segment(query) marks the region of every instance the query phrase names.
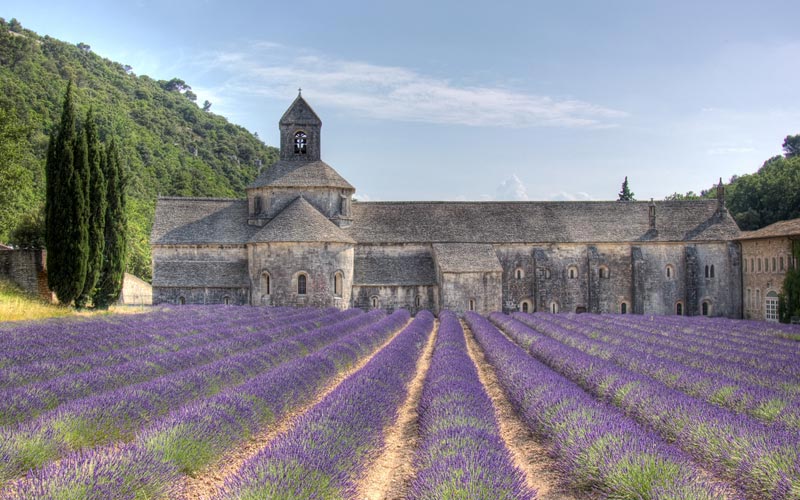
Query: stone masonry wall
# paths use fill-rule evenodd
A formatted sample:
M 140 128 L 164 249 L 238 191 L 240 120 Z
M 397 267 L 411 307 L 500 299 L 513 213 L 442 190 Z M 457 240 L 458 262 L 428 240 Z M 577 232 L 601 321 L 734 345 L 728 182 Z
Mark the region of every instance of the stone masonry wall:
M 742 289 L 743 293 L 743 314 L 746 319 L 765 320 L 765 305 L 767 297 L 770 292 L 777 294 L 780 293 L 786 273 L 792 261 L 791 249 L 793 244 L 789 238 L 781 238 L 767 238 L 759 240 L 745 240 L 741 241 L 742 258 L 744 262 L 742 275 L 743 279 Z
M 35 250 L 0 250 L 0 275 L 8 279 L 19 286 L 27 292 L 36 295 L 45 300 L 54 301 L 53 293 L 48 289 L 46 266 L 46 251 L 39 249 Z

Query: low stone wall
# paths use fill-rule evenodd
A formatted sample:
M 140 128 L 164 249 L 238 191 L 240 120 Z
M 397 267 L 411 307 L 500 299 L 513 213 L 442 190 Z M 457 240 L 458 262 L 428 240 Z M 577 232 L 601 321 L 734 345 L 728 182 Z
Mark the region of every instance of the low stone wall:
M 47 301 L 55 301 L 54 296 L 47 286 L 46 251 L 41 249 L 23 250 L 14 249 L 8 250 L 2 249 L 0 253 L 0 275 L 21 287 L 24 291 L 38 296 Z

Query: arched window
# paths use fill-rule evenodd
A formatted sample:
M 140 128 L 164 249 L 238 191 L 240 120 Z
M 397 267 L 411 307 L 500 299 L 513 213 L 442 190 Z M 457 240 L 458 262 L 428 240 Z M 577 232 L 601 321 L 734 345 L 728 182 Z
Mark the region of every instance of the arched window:
M 743 272 L 747 273 L 748 271 L 748 263 L 747 259 L 743 259 Z
M 749 287 L 746 292 L 746 308 L 748 309 L 752 309 L 752 291 Z
M 551 277 L 551 272 L 549 268 L 547 269 L 545 269 L 544 272 L 545 279 L 550 279 Z
M 671 265 L 667 265 L 665 269 L 666 277 L 669 280 L 673 279 L 675 274 L 674 269 L 674 267 L 670 264 Z
M 762 260 L 763 259 L 759 258 L 757 259 L 758 271 L 759 272 L 763 271 L 762 270 Z
M 471 311 L 475 311 L 475 305 L 476 307 L 475 300 L 473 299 L 469 299 L 468 306 L 468 310 Z
M 703 301 L 701 310 L 703 316 L 709 316 L 710 314 L 710 303 L 707 301 Z
M 752 258 L 750 258 L 750 273 L 755 272 L 756 269 L 754 265 L 754 259 Z
M 520 305 L 522 306 L 521 309 L 523 313 L 528 313 L 529 311 L 529 307 L 527 302 L 524 302 Z
M 263 295 L 271 295 L 271 282 L 269 273 L 267 271 L 263 271 L 261 277 L 261 287 Z
M 185 305 L 186 302 L 185 297 L 181 296 L 178 299 L 178 304 L 181 305 Z
M 759 310 L 761 306 L 761 291 L 760 289 L 756 289 L 755 298 L 755 305 L 754 309 Z
M 578 271 L 577 267 L 571 265 L 568 269 L 568 277 L 571 279 L 577 279 L 578 275 Z
M 676 315 L 682 316 L 683 314 L 683 305 L 681 302 L 677 302 L 676 305 Z
M 262 204 L 262 200 L 261 196 L 257 195 L 254 198 L 254 207 L 253 212 L 256 216 L 257 215 L 261 214 L 263 209 Z
M 610 272 L 607 266 L 600 266 L 599 271 L 599 278 L 606 279 L 610 278 Z
M 620 314 L 627 314 L 627 308 L 628 306 L 626 302 L 622 302 L 620 305 Z
M 419 308 L 421 305 L 421 296 L 419 295 L 418 294 L 415 298 L 415 307 Z
M 523 268 L 517 268 L 515 271 L 515 278 L 518 280 L 522 279 L 524 277 L 524 273 L 522 269 Z
M 550 309 L 551 313 L 558 313 L 559 311 L 559 307 L 557 302 L 553 301 L 550 305 Z
M 379 300 L 377 296 L 372 296 L 370 300 L 371 304 L 371 306 L 373 309 L 377 309 L 379 306 Z
M 779 260 L 780 268 L 779 266 L 780 272 L 782 272 L 784 271 L 784 257 L 782 256 L 780 256 Z
M 294 140 L 294 154 L 307 154 L 307 135 L 303 131 L 299 131 L 295 133 Z
M 708 265 L 705 265 L 705 278 L 709 278 L 710 273 L 710 269 Z
M 297 278 L 297 291 L 298 295 L 306 295 L 307 285 L 307 276 L 304 274 L 299 274 Z
M 225 296 L 224 295 L 223 300 L 224 305 L 230 305 L 230 298 L 229 296 Z
M 777 272 L 777 261 L 776 257 L 772 257 L 772 271 L 773 273 Z
M 334 275 L 334 295 L 341 298 L 343 289 L 343 274 L 338 271 Z
M 710 278 L 714 278 L 715 276 L 715 266 L 712 264 L 710 267 Z

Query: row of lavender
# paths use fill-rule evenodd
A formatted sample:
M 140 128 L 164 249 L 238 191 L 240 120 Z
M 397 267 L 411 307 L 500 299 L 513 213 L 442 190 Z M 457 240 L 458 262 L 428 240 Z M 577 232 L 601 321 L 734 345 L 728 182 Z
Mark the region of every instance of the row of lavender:
M 501 385 L 518 414 L 531 430 L 547 443 L 564 477 L 574 489 L 592 491 L 611 498 L 686 499 L 721 499 L 726 497 L 715 485 L 709 483 L 687 455 L 663 440 L 645 426 L 640 425 L 613 407 L 592 397 L 574 382 L 540 362 L 510 340 L 485 318 L 474 313 L 467 313 L 466 320 L 472 332 L 495 370 Z M 522 345 L 526 345 L 526 341 L 509 328 L 510 317 L 502 324 L 505 332 Z
M 316 352 L 284 364 L 218 394 L 173 411 L 140 430 L 133 442 L 125 446 L 94 449 L 87 453 L 70 455 L 66 459 L 34 472 L 27 481 L 16 486 L 16 492 L 10 498 L 58 498 L 66 492 L 80 491 L 80 498 L 156 498 L 171 497 L 174 483 L 181 473 L 192 474 L 221 458 L 222 454 L 241 443 L 254 433 L 278 422 L 287 414 L 312 400 L 334 376 L 370 354 L 408 322 L 408 313 L 402 310 L 387 317 L 381 312 L 375 311 L 362 316 L 372 320 L 359 327 L 341 322 L 334 330 L 327 328 L 324 337 L 339 339 Z
M 527 488 L 522 472 L 514 466 L 509 452 L 500 436 L 493 405 L 480 379 L 476 368 L 468 353 L 463 330 L 457 317 L 450 311 L 440 313 L 440 324 L 435 346 L 419 404 L 419 425 L 421 441 L 414 458 L 415 478 L 411 484 L 409 498 L 418 500 L 436 498 L 462 498 L 504 500 L 535 498 L 535 493 Z
M 668 387 L 652 378 L 567 345 L 506 315 L 495 313 L 489 318 L 532 356 L 579 385 L 589 393 L 615 406 L 632 418 L 651 427 L 666 441 L 673 443 L 700 464 L 729 481 L 750 498 L 800 498 L 800 438 L 795 431 L 788 431 L 781 427 L 769 426 L 747 415 L 739 414 L 690 396 L 685 393 Z
M 383 313 L 362 314 L 355 312 L 338 313 L 329 311 L 320 316 L 318 311 L 309 310 L 304 313 L 310 316 L 311 320 L 295 315 L 296 325 L 292 327 L 284 326 L 273 329 L 276 338 L 265 338 L 263 343 L 249 349 L 230 352 L 213 361 L 170 372 L 147 381 L 103 391 L 70 401 L 40 415 L 34 419 L 0 428 L 0 482 L 14 478 L 28 469 L 40 467 L 51 461 L 74 452 L 109 443 L 119 444 L 129 441 L 148 423 L 191 402 L 213 397 L 226 390 L 233 390 L 262 373 L 268 372 L 282 364 L 306 355 L 360 328 L 373 324 L 383 317 Z M 194 352 L 189 348 L 189 359 L 196 359 Z M 284 338 L 286 330 L 295 334 Z
M 705 401 L 725 407 L 737 413 L 743 413 L 773 425 L 796 429 L 800 429 L 800 401 L 796 393 L 800 380 L 796 377 L 752 369 L 736 364 L 717 359 L 713 356 L 696 352 L 690 346 L 686 349 L 661 345 L 662 336 L 643 331 L 633 326 L 616 325 L 616 329 L 604 323 L 594 324 L 591 317 L 573 319 L 551 315 L 536 315 L 514 314 L 515 318 L 565 344 L 606 360 L 611 361 L 634 372 L 646 375 L 668 386 Z

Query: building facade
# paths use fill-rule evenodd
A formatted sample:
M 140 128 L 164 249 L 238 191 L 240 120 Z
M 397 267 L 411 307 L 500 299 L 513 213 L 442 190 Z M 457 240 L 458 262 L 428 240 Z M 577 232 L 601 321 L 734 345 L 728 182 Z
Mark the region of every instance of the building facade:
M 249 185 L 244 199 L 159 198 L 151 238 L 153 261 L 153 303 L 219 303 L 260 305 L 323 306 L 440 311 L 444 309 L 485 313 L 498 310 L 700 315 L 742 317 L 740 231 L 725 208 L 722 190 L 717 200 L 645 202 L 354 202 L 355 188 L 321 158 L 321 120 L 300 95 L 280 119 L 281 158 Z
M 787 271 L 798 264 L 795 250 L 800 243 L 800 218 L 787 221 L 781 221 L 756 231 L 744 232 L 738 239 L 741 245 L 743 261 L 743 314 L 746 319 L 779 321 L 778 299 Z

